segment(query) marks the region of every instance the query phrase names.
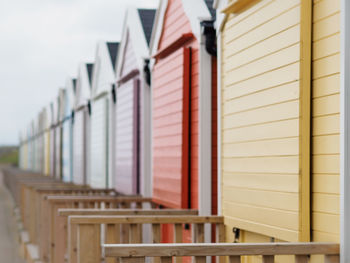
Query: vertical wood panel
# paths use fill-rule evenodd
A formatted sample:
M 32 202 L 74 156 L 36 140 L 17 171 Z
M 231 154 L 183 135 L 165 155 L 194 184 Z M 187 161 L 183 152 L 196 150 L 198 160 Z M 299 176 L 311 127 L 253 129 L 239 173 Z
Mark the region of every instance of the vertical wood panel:
M 299 222 L 300 232 L 299 241 L 307 242 L 310 241 L 310 172 L 311 134 L 311 56 L 312 38 L 311 40 L 312 32 L 312 3 L 308 0 L 301 0 L 301 18 L 300 33 L 301 47 L 300 54 L 301 58 L 300 71 L 300 122 L 299 126 L 301 139 L 299 141 L 299 155 L 301 156 L 299 165 L 301 170 L 299 202 L 300 216 Z
M 313 2 L 313 11 L 315 15 L 313 26 L 314 33 L 312 38 L 313 44 L 313 65 L 315 69 L 313 72 L 313 85 L 312 89 L 313 97 L 313 104 L 314 108 L 312 114 L 313 123 L 312 130 L 312 138 L 314 146 L 312 153 L 313 163 L 312 175 L 313 177 L 312 197 L 313 201 L 312 210 L 312 233 L 313 241 L 318 242 L 339 242 L 339 212 L 334 207 L 329 205 L 335 202 L 339 204 L 339 167 L 340 163 L 339 154 L 339 136 L 340 126 L 339 122 L 340 104 L 339 98 L 340 88 L 339 76 L 340 63 L 339 59 L 340 43 L 339 35 L 340 29 L 340 0 L 321 0 L 323 1 Z M 317 257 L 311 257 L 311 262 L 317 262 Z M 331 218 L 333 223 L 329 224 L 329 218 Z
M 77 263 L 100 262 L 101 258 L 100 227 L 100 225 L 92 225 L 87 224 L 83 225 L 79 225 L 78 228 L 78 248 L 77 246 L 78 252 Z

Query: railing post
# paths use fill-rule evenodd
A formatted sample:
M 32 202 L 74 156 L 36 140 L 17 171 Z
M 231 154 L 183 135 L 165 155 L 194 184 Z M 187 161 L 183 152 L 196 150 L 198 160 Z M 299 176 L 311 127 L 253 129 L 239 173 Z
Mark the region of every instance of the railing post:
M 145 262 L 145 258 L 143 257 L 134 257 L 136 258 L 128 257 L 124 257 L 120 258 L 120 263 L 143 263 Z
M 295 258 L 295 263 L 308 263 L 308 256 L 306 255 L 296 255 Z
M 77 229 L 77 225 L 75 224 L 70 223 L 68 226 L 68 253 L 69 263 L 76 263 L 77 261 L 77 233 L 78 233 Z
M 325 255 L 324 259 L 324 263 L 338 263 L 340 262 L 340 258 L 339 255 Z
M 229 263 L 241 263 L 241 257 L 239 256 L 230 256 L 229 259 Z
M 182 243 L 182 224 L 174 224 L 174 243 Z M 178 263 L 182 263 L 182 257 L 175 257 L 175 262 Z
M 78 226 L 78 252 L 77 250 L 78 258 L 78 263 L 85 263 L 89 262 L 94 263 L 100 263 L 101 259 L 100 225 L 92 224 L 83 224 Z
M 142 231 L 140 229 L 140 225 L 138 224 L 130 224 L 130 239 L 129 237 L 130 243 L 141 243 L 142 241 Z
M 202 224 L 195 224 L 195 242 L 198 243 L 203 243 L 205 242 L 204 235 L 204 224 L 200 223 Z
M 195 263 L 206 263 L 206 256 L 195 256 Z
M 172 263 L 172 257 L 171 256 L 169 257 L 161 257 L 161 263 Z
M 225 242 L 225 232 L 224 225 L 223 223 L 219 223 L 217 224 L 216 225 L 216 242 L 221 243 L 221 242 Z
M 106 227 L 106 244 L 110 244 L 119 243 L 120 241 L 120 225 L 118 224 L 107 224 Z M 106 258 L 106 263 L 116 263 L 118 259 L 114 258 Z
M 161 228 L 160 224 L 152 224 L 152 242 L 157 244 L 161 242 Z M 153 263 L 160 263 L 160 257 L 153 257 Z
M 264 255 L 263 258 L 262 262 L 265 263 L 274 263 L 274 255 Z

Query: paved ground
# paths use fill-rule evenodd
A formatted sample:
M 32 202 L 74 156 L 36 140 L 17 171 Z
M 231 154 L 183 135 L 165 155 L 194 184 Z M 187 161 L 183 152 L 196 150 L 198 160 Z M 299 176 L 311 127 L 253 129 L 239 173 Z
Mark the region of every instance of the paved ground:
M 13 202 L 11 197 L 9 193 L 3 184 L 2 175 L 0 169 L 0 263 L 25 263 L 21 259 L 19 255 L 19 247 L 17 242 L 15 238 L 16 232 L 16 223 L 13 216 Z

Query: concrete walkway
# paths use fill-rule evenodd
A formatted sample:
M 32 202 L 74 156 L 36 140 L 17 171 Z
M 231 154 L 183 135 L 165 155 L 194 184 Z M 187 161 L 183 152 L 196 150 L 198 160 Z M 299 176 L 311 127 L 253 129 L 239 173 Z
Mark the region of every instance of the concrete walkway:
M 16 240 L 16 228 L 17 228 L 15 220 L 13 216 L 13 200 L 8 191 L 5 187 L 3 183 L 3 179 L 1 171 L 1 166 L 0 168 L 0 262 L 9 263 L 24 263 L 24 261 L 20 258 L 19 253 L 19 246 Z

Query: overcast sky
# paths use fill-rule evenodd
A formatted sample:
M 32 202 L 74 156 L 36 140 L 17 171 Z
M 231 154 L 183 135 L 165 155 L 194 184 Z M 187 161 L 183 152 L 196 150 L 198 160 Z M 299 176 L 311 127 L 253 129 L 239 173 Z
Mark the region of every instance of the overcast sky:
M 159 0 L 14 0 L 2 0 L 0 11 L 0 136 L 0 145 L 17 144 L 19 131 L 28 125 L 43 107 L 49 104 L 57 94 L 58 88 L 64 85 L 68 76 L 76 77 L 79 62 L 93 62 L 96 44 L 100 40 L 116 41 L 120 40 L 125 10 L 129 6 L 156 8 Z

